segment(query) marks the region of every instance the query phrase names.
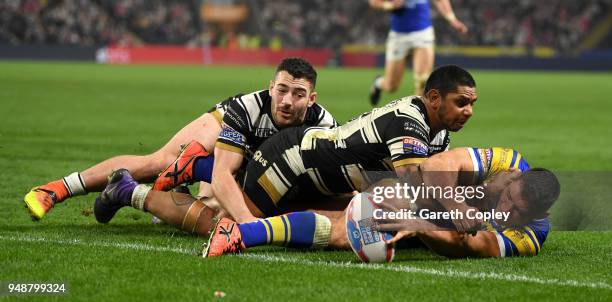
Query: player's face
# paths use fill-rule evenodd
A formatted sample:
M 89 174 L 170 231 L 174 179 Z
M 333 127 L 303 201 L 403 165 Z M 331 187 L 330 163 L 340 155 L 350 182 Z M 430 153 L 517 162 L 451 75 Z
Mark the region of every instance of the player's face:
M 440 120 L 449 131 L 457 131 L 463 128 L 472 115 L 473 113 L 473 106 L 477 99 L 477 96 L 475 87 L 462 86 L 458 86 L 456 90 L 448 93 L 441 103 L 438 114 Z
M 525 200 L 522 195 L 522 180 L 514 180 L 503 190 L 495 210 L 497 211 L 510 213 L 508 221 L 503 221 L 503 219 L 496 221 L 497 224 L 503 227 L 520 226 L 526 225 L 534 219 L 533 215 L 529 211 L 528 201 Z
M 279 71 L 274 80 L 270 82 L 270 93 L 272 100 L 272 113 L 275 123 L 280 127 L 294 126 L 302 124 L 304 120 L 307 108 L 313 105 L 316 99 L 316 92 L 312 91 L 312 85 L 308 80 L 301 78 L 295 78 L 286 71 Z

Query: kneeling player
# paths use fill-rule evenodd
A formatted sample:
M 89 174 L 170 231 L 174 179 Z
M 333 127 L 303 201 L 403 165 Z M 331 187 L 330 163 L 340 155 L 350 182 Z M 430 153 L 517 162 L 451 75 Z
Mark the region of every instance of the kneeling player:
M 481 211 L 493 210 L 510 212 L 510 219 L 502 223 L 485 223 L 487 230 L 478 232 L 473 236 L 457 231 L 401 231 L 392 241 L 396 241 L 405 236 L 417 236 L 436 253 L 451 257 L 497 257 L 526 255 L 536 255 L 540 250 L 547 236 L 550 227 L 547 217 L 547 211 L 559 196 L 559 183 L 552 172 L 542 169 L 530 169 L 526 162 L 518 152 L 509 149 L 495 148 L 487 149 L 459 148 L 433 156 L 420 165 L 423 182 L 427 185 L 443 186 L 460 184 L 459 172 L 454 179 L 429 179 L 426 172 L 437 171 L 473 172 L 474 177 L 470 184 L 479 184 L 488 180 L 488 194 L 496 199 L 485 202 L 475 202 L 470 205 Z M 315 223 L 300 225 L 290 223 L 289 217 L 301 214 L 292 213 L 244 224 L 236 224 L 232 220 L 225 218 L 218 223 L 203 254 L 208 257 L 237 252 L 250 247 L 269 244 L 277 244 L 293 246 L 292 238 L 330 238 L 327 245 L 337 248 L 349 248 L 345 227 L 344 213 L 337 212 L 330 215 L 332 227 L 321 228 Z M 414 230 L 418 227 L 404 221 L 399 226 L 395 223 L 382 225 L 383 229 L 395 229 Z M 252 196 L 259 189 L 249 194 L 255 186 L 266 192 L 266 183 L 258 181 L 249 185 L 248 178 L 245 187 L 245 193 Z M 318 246 L 325 246 L 325 242 L 318 242 Z M 252 177 L 260 180 L 263 175 Z
M 268 89 L 228 98 L 183 128 L 164 146 L 154 153 L 142 156 L 128 155 L 117 156 L 102 162 L 82 172 L 75 172 L 65 177 L 34 188 L 24 197 L 24 201 L 33 219 L 40 220 L 55 204 L 77 195 L 83 195 L 93 191 L 101 191 L 105 186 L 112 171 L 121 168 L 128 168 L 136 180 L 144 182 L 152 181 L 162 172 L 155 183 L 154 190 L 168 190 L 180 183 L 189 182 L 195 179 L 212 183 L 213 187 L 219 182 L 233 181 L 232 175 L 241 165 L 245 157 L 250 155 L 262 142 L 283 128 L 300 125 L 327 127 L 335 126 L 336 122 L 330 113 L 316 103 L 317 94 L 315 88 L 317 73 L 310 63 L 300 58 L 289 58 L 282 61 L 277 67 L 274 79 L 270 81 Z M 216 179 L 211 181 L 210 168 L 213 164 L 212 150 L 215 149 Z M 192 173 L 193 169 L 209 171 L 200 175 Z M 211 192 L 202 190 L 203 185 L 200 192 L 206 196 L 210 196 Z

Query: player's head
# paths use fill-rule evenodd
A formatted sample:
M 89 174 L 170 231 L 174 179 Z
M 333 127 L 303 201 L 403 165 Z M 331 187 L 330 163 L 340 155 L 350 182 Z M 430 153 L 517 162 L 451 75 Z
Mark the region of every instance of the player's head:
M 440 124 L 441 128 L 453 131 L 457 131 L 461 129 L 473 114 L 472 109 L 474 103 L 477 99 L 476 88 L 476 84 L 473 78 L 469 72 L 455 65 L 446 65 L 438 68 L 433 71 L 426 82 L 424 90 L 424 95 L 431 108 L 435 111 L 436 119 Z
M 502 192 L 496 207 L 496 210 L 503 212 L 511 212 L 508 221 L 498 221 L 499 224 L 506 226 L 523 226 L 534 220 L 546 217 L 549 209 L 559 197 L 560 191 L 560 185 L 557 178 L 553 172 L 543 168 L 534 168 L 518 174 Z
M 304 120 L 307 108 L 311 106 L 315 103 L 317 94 L 314 90 L 316 82 L 317 73 L 311 64 L 305 60 L 300 58 L 286 58 L 277 67 L 274 79 L 270 81 L 270 85 L 269 89 L 272 102 L 272 115 L 276 124 L 281 127 L 285 127 L 302 124 Z

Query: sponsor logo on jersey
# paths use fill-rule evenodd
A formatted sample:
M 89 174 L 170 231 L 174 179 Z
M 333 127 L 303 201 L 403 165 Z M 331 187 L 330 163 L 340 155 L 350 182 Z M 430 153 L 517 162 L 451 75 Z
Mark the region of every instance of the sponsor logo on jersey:
M 410 154 L 421 155 L 425 156 L 428 155 L 428 147 L 426 144 L 419 140 L 414 138 L 404 138 L 403 141 L 403 149 L 405 154 Z
M 221 134 L 220 132 L 219 138 L 230 142 L 236 144 L 240 146 L 244 146 L 246 142 L 245 138 L 242 134 L 235 130 L 231 127 L 225 124 L 223 124 Z
M 262 152 L 259 150 L 255 152 L 253 156 L 253 160 L 262 164 L 262 166 L 266 167 L 268 162 L 267 160 L 263 158 Z
M 404 124 L 404 130 L 408 132 L 412 132 L 417 134 L 422 137 L 428 137 L 429 135 L 422 127 L 422 126 L 415 122 L 410 121 L 406 121 Z
M 230 106 L 229 106 L 224 117 L 225 118 L 226 117 L 232 121 L 238 128 L 246 128 L 247 124 L 241 116 L 237 113 L 235 109 Z
M 269 137 L 276 133 L 277 131 L 273 130 L 275 129 L 267 128 L 256 128 L 255 131 L 255 136 L 260 137 Z

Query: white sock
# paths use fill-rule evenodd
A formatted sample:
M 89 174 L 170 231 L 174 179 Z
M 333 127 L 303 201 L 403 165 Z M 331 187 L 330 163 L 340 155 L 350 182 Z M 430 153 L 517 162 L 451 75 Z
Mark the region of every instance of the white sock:
M 151 189 L 148 185 L 140 184 L 135 187 L 135 188 L 132 194 L 131 202 L 132 206 L 133 207 L 142 211 L 146 212 L 145 208 L 144 210 L 144 205 L 146 197 Z
M 74 196 L 83 195 L 87 194 L 87 193 L 84 182 L 80 174 L 81 173 L 75 172 L 63 178 L 64 185 L 65 185 L 69 192 L 70 196 Z
M 315 213 L 315 229 L 312 248 L 324 248 L 328 246 L 331 238 L 331 222 L 329 218 L 325 216 Z
M 375 79 L 374 84 L 375 87 L 381 89 L 382 87 L 383 79 L 385 78 L 381 77 L 379 77 Z

